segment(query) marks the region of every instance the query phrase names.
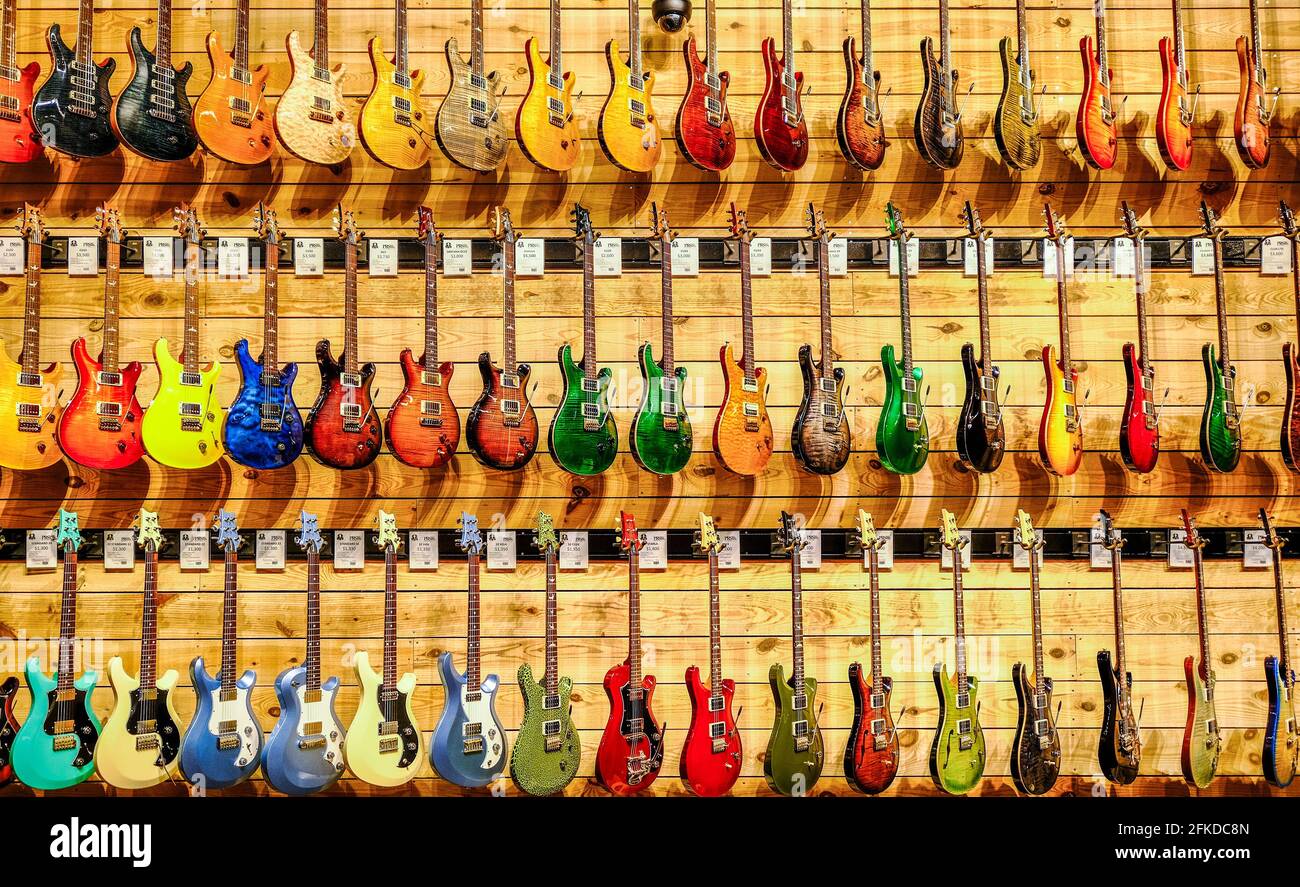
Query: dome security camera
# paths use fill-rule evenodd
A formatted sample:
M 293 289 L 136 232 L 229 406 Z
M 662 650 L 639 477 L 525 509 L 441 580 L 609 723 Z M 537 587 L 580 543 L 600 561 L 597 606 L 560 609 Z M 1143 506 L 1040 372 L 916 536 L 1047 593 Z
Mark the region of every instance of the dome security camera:
M 652 14 L 655 21 L 664 32 L 675 33 L 681 31 L 690 20 L 692 7 L 690 0 L 654 0 L 652 7 Z

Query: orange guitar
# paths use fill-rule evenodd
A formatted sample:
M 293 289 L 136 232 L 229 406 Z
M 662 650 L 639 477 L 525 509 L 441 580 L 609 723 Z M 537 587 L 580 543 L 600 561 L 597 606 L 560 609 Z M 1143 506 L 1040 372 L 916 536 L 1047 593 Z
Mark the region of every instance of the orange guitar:
M 213 76 L 194 105 L 193 118 L 197 136 L 204 149 L 223 160 L 240 165 L 255 165 L 267 160 L 273 152 L 275 137 L 271 115 L 266 111 L 264 91 L 269 72 L 265 64 L 249 69 L 249 0 L 238 0 L 236 7 L 236 25 L 234 51 L 228 55 L 222 47 L 219 34 L 213 30 L 207 37 L 206 45 Z
M 0 161 L 12 163 L 25 163 L 43 153 L 43 147 L 35 129 L 31 114 L 35 83 L 40 72 L 40 64 L 34 60 L 20 69 L 17 64 L 16 47 L 16 0 L 3 0 L 3 16 L 4 38 L 0 48 L 0 135 Z
M 1076 121 L 1076 135 L 1087 162 L 1097 169 L 1108 170 L 1114 166 L 1117 154 L 1116 114 L 1113 107 L 1111 92 L 1112 73 L 1108 66 L 1108 60 L 1104 0 L 1096 0 L 1095 11 L 1096 33 L 1096 49 L 1094 54 L 1092 37 L 1081 37 L 1080 46 L 1084 72 L 1084 84 Z
M 1251 37 L 1240 36 L 1235 40 L 1241 76 L 1239 96 L 1234 114 L 1234 135 L 1239 154 L 1246 165 L 1252 168 L 1264 168 L 1269 161 L 1271 150 L 1269 135 L 1271 119 L 1280 87 L 1273 89 L 1273 101 L 1265 109 L 1265 94 L 1267 90 L 1268 74 L 1263 65 L 1259 21 L 1256 0 L 1250 0 Z

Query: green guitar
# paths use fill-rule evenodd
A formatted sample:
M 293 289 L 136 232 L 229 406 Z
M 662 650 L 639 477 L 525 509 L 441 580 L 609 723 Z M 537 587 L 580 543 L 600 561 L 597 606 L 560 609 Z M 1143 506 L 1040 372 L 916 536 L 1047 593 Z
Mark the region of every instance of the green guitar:
M 581 744 L 571 720 L 572 679 L 559 676 L 556 579 L 559 539 L 550 515 L 538 513 L 535 543 L 546 557 L 546 665 L 542 682 L 537 682 L 528 663 L 519 667 L 517 676 L 525 707 L 523 720 L 516 738 L 510 765 L 511 776 L 518 787 L 529 794 L 543 796 L 560 792 L 576 775 L 581 759 Z
M 961 561 L 961 550 L 967 542 L 960 536 L 954 515 L 945 508 L 942 513 L 943 544 L 952 552 L 955 605 L 955 638 L 957 669 L 955 676 L 949 676 L 943 663 L 935 663 L 933 673 L 940 709 L 938 722 L 930 750 L 929 763 L 931 778 L 938 787 L 951 794 L 965 794 L 975 787 L 982 777 L 986 758 L 985 743 L 979 720 L 979 705 L 977 701 L 978 678 L 967 674 Z
M 588 210 L 578 203 L 572 212 L 578 245 L 583 252 L 584 335 L 582 360 L 574 363 L 570 344 L 566 343 L 559 350 L 558 361 L 566 392 L 550 426 L 549 443 L 552 456 L 563 469 L 576 475 L 589 476 L 604 472 L 613 462 L 618 452 L 618 430 L 610 411 L 609 396 L 612 374 L 609 368 L 597 370 L 596 357 L 594 275 L 594 244 L 597 237 L 592 228 Z
M 1213 344 L 1205 343 L 1201 351 L 1206 378 L 1206 398 L 1200 428 L 1200 446 L 1202 457 L 1208 467 L 1220 472 L 1230 472 L 1237 466 L 1241 453 L 1240 409 L 1235 398 L 1236 371 L 1229 357 L 1225 286 L 1222 268 L 1222 238 L 1226 232 L 1217 225 L 1213 211 L 1202 201 L 1201 208 L 1205 233 L 1213 242 L 1216 304 L 1219 346 L 1217 360 Z
M 816 681 L 804 676 L 804 662 L 800 560 L 800 549 L 806 544 L 791 515 L 783 511 L 773 550 L 788 553 L 791 560 L 792 582 L 793 675 L 786 681 L 783 665 L 776 663 L 769 668 L 769 680 L 777 710 L 764 758 L 764 774 L 769 787 L 776 792 L 790 796 L 804 796 L 810 791 L 820 776 L 824 761 L 823 739 L 817 724 Z
M 885 344 L 881 353 L 886 385 L 885 397 L 876 435 L 877 452 L 882 463 L 888 470 L 901 474 L 914 474 L 924 466 L 929 452 L 928 428 L 922 399 L 919 393 L 923 374 L 921 368 L 913 365 L 912 354 L 909 284 L 907 269 L 907 244 L 910 236 L 904 227 L 898 211 L 891 202 L 887 208 L 889 228 L 898 251 L 902 332 L 902 361 L 896 361 L 893 345 Z
M 662 475 L 671 475 L 685 467 L 692 453 L 693 439 L 691 424 L 686 414 L 683 395 L 687 374 L 685 367 L 675 367 L 673 347 L 672 285 L 671 247 L 673 238 L 665 211 L 652 203 L 653 227 L 661 246 L 661 269 L 663 358 L 656 363 L 649 343 L 642 344 L 638 356 L 644 388 L 642 401 L 634 418 L 631 436 L 632 451 L 639 465 L 646 470 Z

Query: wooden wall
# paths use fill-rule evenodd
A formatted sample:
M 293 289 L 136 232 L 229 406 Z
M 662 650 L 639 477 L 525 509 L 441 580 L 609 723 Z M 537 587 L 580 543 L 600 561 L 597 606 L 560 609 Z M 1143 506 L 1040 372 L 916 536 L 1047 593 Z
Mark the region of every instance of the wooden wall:
M 1136 335 L 1131 281 L 1081 273 L 1073 285 L 1075 360 L 1084 374 L 1086 461 L 1074 478 L 1052 479 L 1039 466 L 1035 435 L 1044 394 L 1039 350 L 1056 339 L 1055 286 L 1035 269 L 992 277 L 994 356 L 1009 383 L 1009 457 L 997 475 L 979 478 L 957 470 L 952 433 L 962 393 L 958 348 L 979 334 L 972 282 L 957 271 L 924 271 L 912 288 L 916 358 L 928 374 L 934 452 L 921 474 L 904 480 L 879 468 L 872 445 L 882 390 L 879 348 L 899 339 L 897 281 L 876 269 L 833 280 L 834 346 L 849 377 L 855 454 L 833 480 L 798 472 L 787 439 L 800 394 L 796 348 L 817 338 L 817 277 L 781 271 L 755 283 L 758 361 L 768 367 L 779 452 L 759 479 L 730 477 L 706 449 L 721 386 L 716 349 L 740 334 L 738 278 L 713 270 L 677 283 L 677 360 L 689 367 L 698 454 L 671 480 L 640 472 L 627 453 L 600 479 L 569 478 L 544 453 L 514 476 L 484 470 L 464 451 L 446 472 L 415 472 L 384 453 L 369 471 L 338 473 L 304 459 L 282 472 L 258 473 L 227 462 L 185 474 L 147 462 L 110 476 L 63 463 L 41 472 L 0 474 L 0 527 L 48 527 L 60 506 L 78 510 L 84 528 L 125 527 L 142 505 L 176 528 L 226 503 L 248 528 L 291 527 L 300 507 L 316 511 L 327 528 L 371 527 L 378 507 L 395 511 L 402 527 L 450 527 L 463 508 L 522 529 L 544 508 L 565 528 L 610 528 L 620 509 L 634 510 L 643 527 L 687 527 L 706 509 L 725 527 L 771 528 L 780 509 L 803 513 L 811 526 L 848 526 L 861 506 L 883 527 L 933 527 L 946 506 L 967 526 L 1008 528 L 1018 506 L 1044 526 L 1085 528 L 1102 506 L 1124 527 L 1171 527 L 1185 505 L 1207 526 L 1248 526 L 1264 504 L 1282 525 L 1296 525 L 1296 481 L 1276 453 L 1285 389 L 1280 346 L 1297 335 L 1291 280 L 1238 271 L 1227 277 L 1233 351 L 1252 402 L 1245 414 L 1246 452 L 1236 473 L 1213 476 L 1196 455 L 1203 384 L 1198 348 L 1215 335 L 1213 280 L 1176 270 L 1155 273 L 1150 307 L 1160 389 L 1171 387 L 1162 423 L 1165 452 L 1154 475 L 1129 475 L 1118 456 L 1118 423 L 1126 389 L 1118 345 Z M 942 176 L 921 162 L 909 138 L 920 78 L 915 44 L 937 27 L 937 5 L 885 0 L 873 9 L 892 145 L 880 172 L 862 177 L 839 160 L 832 128 L 843 80 L 839 41 L 859 28 L 855 2 L 807 0 L 795 21 L 815 150 L 803 172 L 782 177 L 762 164 L 749 133 L 761 84 L 760 39 L 779 30 L 779 2 L 721 2 L 718 32 L 742 143 L 736 164 L 720 178 L 694 171 L 669 143 L 653 180 L 617 172 L 599 153 L 594 122 L 608 84 L 601 49 L 610 36 L 626 43 L 626 7 L 610 0 L 573 0 L 565 5 L 565 61 L 577 72 L 587 145 L 581 165 L 566 178 L 536 172 L 515 149 L 497 176 L 472 176 L 436 155 L 429 169 L 394 174 L 358 151 L 341 167 L 310 167 L 286 155 L 248 171 L 203 156 L 169 166 L 121 155 L 80 164 L 54 158 L 0 170 L 0 217 L 38 202 L 56 233 L 84 232 L 99 201 L 113 200 L 134 232 L 162 232 L 177 201 L 195 201 L 213 233 L 248 234 L 252 206 L 268 200 L 288 234 L 320 235 L 340 201 L 372 235 L 410 235 L 415 206 L 428 202 L 446 232 L 480 237 L 493 203 L 509 205 L 522 234 L 563 235 L 571 202 L 581 199 L 606 234 L 644 234 L 651 199 L 667 202 L 682 233 L 720 237 L 729 201 L 747 208 L 757 233 L 796 236 L 807 201 L 815 201 L 841 235 L 881 236 L 885 201 L 893 200 L 921 236 L 958 233 L 962 201 L 973 199 L 1000 236 L 1037 236 L 1047 198 L 1079 233 L 1114 233 L 1122 196 L 1155 233 L 1183 234 L 1197 227 L 1196 205 L 1205 198 L 1235 233 L 1272 233 L 1277 196 L 1293 193 L 1297 174 L 1297 0 L 1264 6 L 1268 66 L 1283 89 L 1269 168 L 1247 171 L 1230 143 L 1237 74 L 1231 41 L 1249 25 L 1241 3 L 1185 3 L 1190 69 L 1202 88 L 1194 166 L 1182 175 L 1163 172 L 1152 129 L 1160 78 L 1155 42 L 1168 31 L 1168 5 L 1154 0 L 1111 3 L 1110 28 L 1116 95 L 1125 96 L 1118 167 L 1103 175 L 1086 168 L 1073 139 L 1080 37 L 1092 32 L 1090 2 L 1031 3 L 1029 24 L 1049 138 L 1040 168 L 1015 176 L 1000 166 L 989 123 L 1000 85 L 996 40 L 1014 32 L 1014 5 L 954 0 L 955 61 L 976 86 L 967 106 L 968 151 L 961 168 Z M 1155 562 L 1129 562 L 1130 663 L 1145 703 L 1146 776 L 1126 792 L 1183 793 L 1177 757 L 1185 706 L 1180 662 L 1196 648 L 1192 578 Z M 1208 569 L 1226 755 L 1214 791 L 1266 792 L 1258 773 L 1266 699 L 1261 660 L 1276 647 L 1270 577 L 1223 561 Z M 1109 574 L 1051 560 L 1044 576 L 1044 620 L 1068 757 L 1060 791 L 1097 791 L 1095 651 L 1111 645 Z M 932 561 L 903 561 L 883 579 L 886 664 L 897 682 L 906 764 L 896 792 L 931 793 L 925 759 L 936 710 L 929 672 L 952 628 L 951 578 Z M 764 793 L 761 756 L 771 715 L 766 668 L 789 657 L 788 567 L 754 560 L 724 577 L 724 665 L 738 683 L 747 760 L 738 792 Z M 976 639 L 991 757 L 982 792 L 1011 792 L 1007 760 L 1016 711 L 1009 664 L 1030 655 L 1028 577 L 1003 562 L 977 561 L 968 579 L 968 630 Z M 808 674 L 823 681 L 829 760 L 818 791 L 847 792 L 838 770 L 852 712 L 845 668 L 869 655 L 865 578 L 857 563 L 832 561 L 807 577 Z M 606 710 L 600 679 L 626 653 L 626 576 L 617 562 L 561 576 L 561 666 L 580 686 L 575 706 L 588 776 Z M 706 570 L 696 562 L 644 577 L 648 671 L 661 678 L 658 715 L 669 724 L 669 751 L 656 792 L 678 793 L 677 760 L 690 709 L 679 679 L 687 664 L 707 664 Z M 465 567 L 447 560 L 437 573 L 401 574 L 401 661 L 420 675 L 416 714 L 429 731 L 442 698 L 433 664 L 444 648 L 464 654 Z M 256 705 L 268 730 L 277 714 L 270 679 L 303 656 L 303 567 L 261 574 L 242 566 L 241 660 L 261 675 Z M 536 563 L 486 577 L 484 666 L 506 678 L 500 715 L 512 729 L 522 713 L 511 679 L 518 663 L 543 661 L 542 573 Z M 657 272 L 631 271 L 597 284 L 599 355 L 616 372 L 619 428 L 628 429 L 639 390 L 634 351 L 660 332 Z M 582 338 L 580 277 L 554 272 L 519 284 L 519 358 L 534 363 L 540 419 L 547 424 L 559 393 L 554 349 Z M 361 573 L 325 574 L 323 669 L 344 678 L 344 719 L 358 698 L 348 656 L 382 644 L 381 568 L 375 563 Z M 477 393 L 476 354 L 500 346 L 500 279 L 482 273 L 441 285 L 442 356 L 458 364 L 452 394 L 466 407 Z M 397 281 L 361 279 L 361 356 L 380 363 L 378 400 L 386 406 L 399 391 L 398 349 L 421 342 L 422 280 L 410 271 Z M 164 564 L 160 662 L 183 671 L 192 656 L 219 657 L 220 571 L 185 573 Z M 79 628 L 102 639 L 95 655 L 137 662 L 140 574 L 109 574 L 85 564 Z M 233 341 L 260 338 L 261 287 L 252 282 L 203 281 L 203 351 L 227 363 L 219 389 L 225 403 L 234 397 Z M 342 277 L 281 281 L 281 357 L 309 362 L 316 339 L 342 335 Z M 182 282 L 123 276 L 122 357 L 146 359 L 155 337 L 180 338 Z M 59 577 L 0 562 L 0 633 L 24 640 L 57 633 Z M 71 339 L 101 334 L 100 285 L 46 273 L 41 359 L 66 361 Z M 506 3 L 486 13 L 488 64 L 505 72 L 509 114 L 526 86 L 522 41 L 546 30 L 544 1 Z M 391 34 L 392 14 L 372 3 L 337 0 L 332 5 L 332 57 L 349 65 L 348 93 L 358 105 L 370 86 L 365 40 Z M 441 42 L 468 33 L 468 4 L 411 2 L 412 64 L 428 68 L 431 102 L 447 88 Z M 252 62 L 271 64 L 273 96 L 288 82 L 283 34 L 312 26 L 308 0 L 253 4 Z M 233 28 L 233 6 L 223 1 L 176 12 L 173 54 L 196 64 L 195 91 L 208 79 L 203 34 Z M 678 40 L 654 30 L 647 1 L 642 12 L 662 120 L 669 125 L 683 85 Z M 42 33 L 51 20 L 75 29 L 74 0 L 19 3 L 18 62 L 45 58 Z M 142 21 L 150 44 L 155 13 L 145 0 L 131 0 L 96 13 L 97 55 L 121 52 L 128 27 Z M 0 331 L 12 350 L 21 328 L 22 278 L 0 278 Z M 426 771 L 409 791 L 453 793 Z M 315 386 L 307 365 L 297 399 L 310 404 Z M 112 693 L 101 685 L 95 703 L 106 714 Z M 571 793 L 602 793 L 581 779 Z M 371 791 L 349 778 L 340 791 Z

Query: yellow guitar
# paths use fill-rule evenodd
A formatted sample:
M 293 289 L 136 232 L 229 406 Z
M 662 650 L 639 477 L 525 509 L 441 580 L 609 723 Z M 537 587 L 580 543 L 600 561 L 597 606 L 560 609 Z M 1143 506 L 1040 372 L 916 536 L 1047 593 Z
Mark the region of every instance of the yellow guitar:
M 1077 400 L 1078 372 L 1070 363 L 1069 320 L 1065 263 L 1068 259 L 1065 245 L 1069 236 L 1062 221 L 1048 205 L 1044 208 L 1049 238 L 1056 253 L 1056 273 L 1060 330 L 1060 357 L 1058 361 L 1055 348 L 1049 344 L 1043 348 L 1042 357 L 1046 379 L 1047 398 L 1040 423 L 1039 438 L 1040 457 L 1048 472 L 1061 476 L 1074 475 L 1080 464 L 1083 450 L 1081 421 Z
M 26 284 L 22 346 L 18 362 L 11 359 L 0 341 L 0 416 L 6 427 L 0 435 L 0 466 L 19 470 L 44 468 L 59 460 L 62 453 L 55 438 L 61 410 L 59 400 L 62 371 L 60 364 L 55 362 L 42 369 L 40 365 L 40 311 L 41 247 L 45 231 L 41 215 L 35 206 L 25 203 L 18 227 L 26 241 Z
M 530 77 L 529 85 L 518 111 L 515 126 L 516 138 L 521 150 L 529 160 L 541 168 L 554 172 L 568 171 L 575 165 L 581 153 L 579 129 L 572 102 L 575 79 L 572 72 L 563 72 L 561 57 L 561 25 L 560 0 L 550 0 L 549 29 L 550 35 L 549 58 L 544 60 L 535 37 L 529 38 L 524 46 Z
M 290 32 L 285 40 L 291 71 L 291 80 L 276 105 L 273 120 L 277 136 L 287 151 L 304 160 L 319 164 L 336 164 L 345 161 L 356 143 L 356 131 L 350 108 L 344 97 L 342 86 L 345 70 L 343 65 L 329 67 L 328 12 L 321 0 L 316 1 L 314 15 L 314 43 L 310 53 L 303 48 L 297 31 Z
M 375 160 L 389 167 L 406 170 L 419 168 L 428 161 L 431 149 L 431 136 L 422 97 L 424 75 L 422 71 L 410 71 L 408 63 L 407 15 L 405 0 L 396 0 L 396 47 L 393 62 L 384 55 L 382 42 L 379 37 L 372 38 L 368 46 L 374 77 L 374 85 L 361 110 L 359 127 L 362 143 Z
M 198 279 L 201 269 L 203 231 L 195 210 L 185 204 L 173 211 L 177 229 L 185 242 L 185 295 L 183 348 L 180 362 L 171 357 L 167 338 L 159 338 L 154 345 L 154 356 L 160 379 L 157 395 L 145 412 L 141 425 L 141 436 L 146 452 L 159 463 L 172 468 L 195 469 L 212 465 L 222 454 L 220 433 L 224 420 L 224 410 L 216 400 L 215 387 L 221 365 L 215 361 L 204 366 L 199 361 Z
M 662 149 L 662 141 L 651 100 L 655 76 L 643 68 L 639 21 L 639 0 L 629 0 L 630 34 L 629 64 L 624 65 L 617 41 L 611 39 L 606 45 L 605 51 L 611 78 L 611 89 L 599 117 L 598 133 L 602 147 L 612 163 L 628 171 L 642 173 L 651 171 L 658 164 Z

